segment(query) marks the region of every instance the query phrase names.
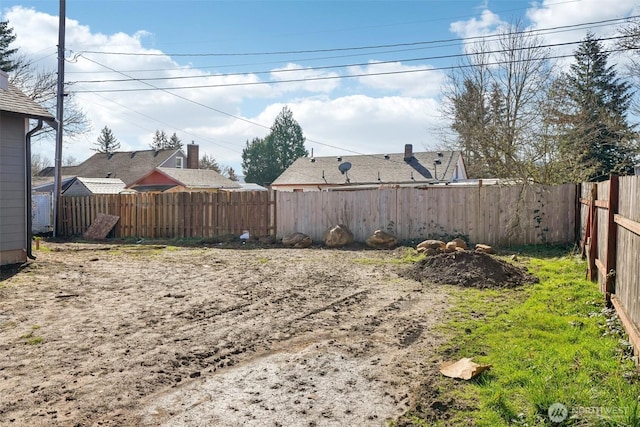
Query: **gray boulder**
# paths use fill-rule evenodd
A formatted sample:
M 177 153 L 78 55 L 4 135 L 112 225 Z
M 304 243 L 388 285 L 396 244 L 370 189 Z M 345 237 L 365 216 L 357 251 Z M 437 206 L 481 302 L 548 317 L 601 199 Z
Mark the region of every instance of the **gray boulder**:
M 353 243 L 354 239 L 353 233 L 343 224 L 338 225 L 333 227 L 326 230 L 323 237 L 323 241 L 326 246 L 333 248 L 345 246 Z
M 296 248 L 305 248 L 311 246 L 313 240 L 309 236 L 303 233 L 297 232 L 292 233 L 286 236 L 282 239 L 282 244 L 286 246 L 290 246 Z
M 366 241 L 367 246 L 374 248 L 381 249 L 385 249 L 394 248 L 398 243 L 397 238 L 393 235 L 384 231 L 380 230 L 376 230 Z

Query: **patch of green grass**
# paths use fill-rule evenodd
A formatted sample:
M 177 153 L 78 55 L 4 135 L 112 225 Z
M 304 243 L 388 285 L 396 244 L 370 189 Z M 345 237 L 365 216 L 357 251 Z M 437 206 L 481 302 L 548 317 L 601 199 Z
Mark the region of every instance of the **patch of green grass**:
M 25 343 L 29 345 L 37 345 L 42 343 L 43 342 L 43 338 L 34 335 L 34 331 L 40 329 L 40 325 L 32 325 L 32 330 L 28 333 L 21 336 L 19 338 L 25 340 Z
M 549 420 L 548 409 L 554 403 L 564 404 L 570 413 L 563 425 L 616 426 L 640 426 L 640 381 L 630 356 L 629 347 L 615 314 L 606 307 L 596 284 L 584 280 L 586 264 L 577 257 L 560 253 L 555 249 L 520 250 L 520 254 L 530 270 L 540 278 L 540 283 L 516 290 L 485 290 L 452 288 L 454 307 L 451 321 L 442 327 L 455 335 L 443 350 L 447 358 L 453 360 L 464 357 L 473 357 L 475 362 L 493 365 L 492 369 L 478 378 L 464 383 L 442 377 L 437 385 L 441 390 L 461 402 L 460 409 L 450 411 L 447 425 L 469 425 L 470 418 L 477 426 L 540 425 L 556 425 Z

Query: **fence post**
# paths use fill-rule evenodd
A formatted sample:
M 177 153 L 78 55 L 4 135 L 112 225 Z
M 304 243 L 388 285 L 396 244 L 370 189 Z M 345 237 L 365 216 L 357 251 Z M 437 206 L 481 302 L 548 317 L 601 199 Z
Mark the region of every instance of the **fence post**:
M 615 280 L 617 241 L 617 225 L 615 222 L 615 216 L 618 212 L 619 192 L 619 179 L 617 175 L 611 175 L 609 183 L 608 213 L 607 234 L 607 248 L 605 264 L 606 284 L 606 294 L 607 300 L 610 300 L 610 296 L 615 293 Z
M 597 268 L 595 262 L 597 251 L 598 240 L 597 233 L 598 228 L 597 225 L 598 218 L 597 217 L 597 209 L 596 204 L 598 191 L 597 190 L 597 184 L 594 183 L 591 189 L 589 197 L 589 211 L 590 221 L 588 224 L 587 251 L 588 265 L 588 279 L 593 282 L 597 277 Z

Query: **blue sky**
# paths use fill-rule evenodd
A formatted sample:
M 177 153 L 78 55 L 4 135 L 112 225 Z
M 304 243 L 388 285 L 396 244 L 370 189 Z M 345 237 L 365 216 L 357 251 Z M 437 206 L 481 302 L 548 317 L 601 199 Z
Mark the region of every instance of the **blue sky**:
M 455 65 L 459 59 L 433 57 L 460 54 L 464 50 L 460 38 L 492 34 L 503 25 L 518 19 L 528 29 L 542 29 L 633 16 L 640 10 L 636 0 L 615 0 L 604 6 L 601 0 L 482 1 L 452 0 L 380 1 L 140 1 L 70 0 L 66 2 L 67 19 L 65 81 L 74 81 L 75 101 L 91 121 L 92 130 L 78 139 L 65 140 L 64 155 L 82 161 L 93 153 L 90 149 L 103 126 L 109 126 L 125 150 L 147 149 L 157 128 L 178 135 L 184 143 L 195 141 L 201 150 L 241 173 L 241 152 L 248 140 L 266 135 L 276 116 L 287 104 L 307 138 L 306 147 L 317 156 L 403 152 L 404 144 L 411 143 L 417 151 L 442 147 L 447 122 L 440 115 L 441 94 L 447 67 Z M 0 0 L 0 20 L 8 19 L 18 37 L 15 45 L 41 68 L 56 69 L 58 0 L 24 1 Z M 545 34 L 547 43 L 578 41 L 590 30 L 598 35 L 613 35 L 614 26 L 581 27 L 573 31 Z M 54 160 L 53 141 L 39 141 L 32 150 Z M 171 78 L 166 80 L 112 81 L 135 78 Z M 575 47 L 570 46 L 553 53 L 570 54 Z M 153 90 L 122 92 L 124 88 Z

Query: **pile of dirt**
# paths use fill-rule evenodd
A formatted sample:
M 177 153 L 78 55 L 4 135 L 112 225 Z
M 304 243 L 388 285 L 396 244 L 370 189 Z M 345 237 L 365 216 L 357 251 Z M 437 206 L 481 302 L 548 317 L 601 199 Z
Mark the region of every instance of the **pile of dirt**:
M 539 278 L 527 272 L 525 268 L 516 266 L 500 259 L 487 254 L 471 251 L 461 251 L 450 253 L 444 253 L 424 258 L 400 274 L 404 277 L 416 280 L 438 284 L 449 284 L 467 287 L 486 288 L 511 288 L 531 283 L 537 283 Z

